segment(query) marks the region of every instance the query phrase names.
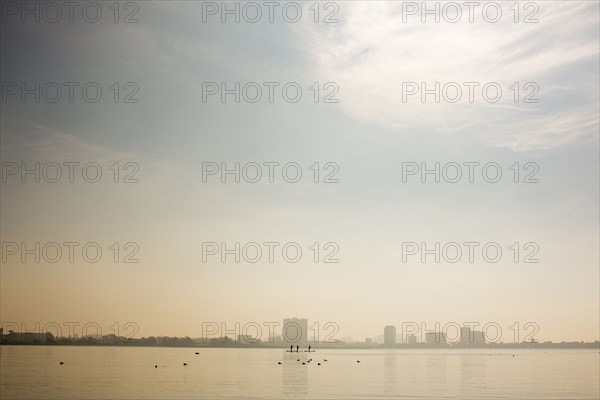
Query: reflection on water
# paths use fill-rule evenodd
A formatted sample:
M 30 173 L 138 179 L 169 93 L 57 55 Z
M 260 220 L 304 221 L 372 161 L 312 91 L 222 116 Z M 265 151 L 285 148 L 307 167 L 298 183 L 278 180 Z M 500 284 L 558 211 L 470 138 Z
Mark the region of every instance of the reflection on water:
M 485 370 L 487 361 L 490 356 L 487 354 L 483 354 L 483 351 L 479 350 L 477 354 L 462 354 L 459 356 L 460 360 L 460 387 L 461 393 L 468 393 L 477 382 L 486 382 Z
M 0 346 L 0 399 L 163 399 L 168 398 L 191 399 L 277 399 L 281 398 L 320 399 L 365 399 L 416 398 L 439 399 L 445 398 L 468 399 L 494 398 L 511 399 L 598 399 L 600 394 L 599 371 L 600 355 L 597 350 L 563 350 L 523 349 L 506 351 L 474 349 L 451 350 L 441 349 L 417 350 L 329 350 L 317 349 L 316 353 L 287 353 L 282 349 L 220 349 L 58 346 Z
M 387 395 L 392 395 L 397 393 L 397 356 L 390 351 L 386 351 L 386 353 L 383 357 L 384 369 L 383 379 L 384 385 L 384 393 Z
M 285 353 L 283 359 L 281 367 L 282 375 L 283 393 L 286 395 L 303 395 L 307 394 L 308 378 L 308 370 L 306 363 L 309 360 L 308 353 Z
M 436 394 L 442 395 L 446 393 L 447 379 L 447 355 L 439 354 L 426 356 L 426 381 L 427 387 L 436 388 Z

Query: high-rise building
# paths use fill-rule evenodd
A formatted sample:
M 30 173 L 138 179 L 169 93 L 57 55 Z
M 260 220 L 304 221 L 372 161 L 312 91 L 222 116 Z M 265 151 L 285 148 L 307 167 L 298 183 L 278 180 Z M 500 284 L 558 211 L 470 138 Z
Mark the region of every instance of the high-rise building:
M 282 338 L 285 343 L 289 346 L 289 345 L 305 347 L 308 346 L 308 319 L 293 318 L 283 319 Z
M 384 328 L 384 343 L 385 347 L 394 347 L 396 344 L 396 327 L 391 325 L 389 325 Z
M 442 346 L 446 344 L 446 338 L 444 333 L 440 332 L 426 332 L 425 343 L 430 346 Z

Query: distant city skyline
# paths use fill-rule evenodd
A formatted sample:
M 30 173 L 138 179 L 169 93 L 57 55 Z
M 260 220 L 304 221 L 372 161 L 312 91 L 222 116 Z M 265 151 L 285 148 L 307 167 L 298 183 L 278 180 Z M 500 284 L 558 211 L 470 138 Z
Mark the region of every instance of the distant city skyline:
M 236 324 L 232 329 L 228 329 L 226 324 L 219 325 L 213 322 L 208 324 L 207 334 L 199 335 L 187 334 L 180 337 L 201 339 L 203 343 L 210 341 L 218 341 L 250 345 L 265 343 L 274 344 L 286 348 L 290 346 L 306 349 L 309 345 L 316 348 L 320 345 L 349 344 L 357 344 L 378 345 L 387 348 L 409 345 L 426 345 L 430 347 L 448 346 L 457 347 L 474 347 L 498 344 L 519 344 L 575 342 L 585 342 L 582 340 L 554 340 L 540 339 L 535 331 L 520 337 L 511 328 L 512 338 L 504 338 L 497 334 L 500 327 L 494 323 L 489 325 L 493 328 L 494 336 L 487 340 L 483 331 L 473 328 L 481 324 L 470 322 L 462 326 L 455 323 L 448 324 L 444 327 L 446 331 L 454 331 L 451 336 L 446 332 L 434 329 L 426 329 L 422 331 L 414 331 L 417 326 L 414 322 L 406 324 L 406 331 L 403 325 L 399 333 L 395 325 L 387 325 L 383 327 L 382 334 L 358 339 L 347 336 L 329 336 L 324 340 L 319 341 L 318 323 L 311 326 L 307 318 L 283 318 L 282 324 L 274 321 L 263 323 L 268 329 L 266 336 L 258 323 L 252 322 L 244 325 Z M 94 333 L 76 331 L 78 324 L 73 322 L 66 323 L 70 331 L 65 336 L 58 323 L 47 324 L 48 329 L 44 330 L 39 324 L 28 328 L 26 324 L 7 323 L 0 321 L 0 334 L 10 332 L 31 334 L 30 340 L 41 338 L 48 333 L 53 337 L 74 339 L 93 338 L 98 339 L 106 335 L 98 324 L 85 324 L 92 325 Z M 121 335 L 127 338 L 138 339 L 147 335 L 139 335 L 136 327 L 134 335 Z M 121 336 L 118 331 L 111 330 L 109 335 Z M 169 337 L 169 335 L 158 335 L 154 334 L 147 337 Z M 597 343 L 600 339 L 587 341 L 585 343 Z M 248 330 L 254 330 L 257 334 L 249 334 Z M 420 327 L 426 327 L 425 323 Z
M 408 335 L 406 341 L 391 343 L 377 342 L 367 338 L 363 341 L 353 341 L 346 338 L 336 342 L 309 342 L 305 345 L 291 344 L 280 336 L 271 337 L 266 341 L 247 335 L 211 337 L 173 337 L 160 335 L 134 338 L 112 334 L 104 335 L 87 335 L 80 337 L 76 333 L 72 336 L 56 336 L 49 332 L 40 333 L 32 332 L 22 332 L 10 330 L 6 333 L 0 328 L 0 344 L 9 345 L 29 344 L 34 345 L 91 345 L 153 346 L 172 347 L 229 347 L 254 348 L 258 347 L 277 348 L 291 352 L 305 352 L 322 348 L 334 349 L 353 348 L 408 349 L 431 348 L 457 349 L 472 348 L 516 348 L 520 347 L 535 348 L 600 348 L 600 341 L 588 342 L 580 341 L 542 342 L 533 338 L 520 342 L 486 342 L 481 332 L 474 332 L 475 341 L 467 339 L 463 336 L 457 341 L 447 341 L 445 335 L 440 332 L 429 332 L 425 334 L 425 341 L 418 341 L 415 334 Z

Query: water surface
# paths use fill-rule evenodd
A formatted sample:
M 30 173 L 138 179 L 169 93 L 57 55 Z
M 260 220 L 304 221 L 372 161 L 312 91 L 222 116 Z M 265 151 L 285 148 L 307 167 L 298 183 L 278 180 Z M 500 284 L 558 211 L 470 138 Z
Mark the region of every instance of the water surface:
M 537 349 L 501 350 L 497 349 L 407 350 L 319 350 L 315 353 L 290 354 L 278 349 L 216 349 L 132 347 L 31 346 L 0 346 L 0 399 L 269 399 L 284 398 L 307 399 L 383 399 L 395 398 L 464 399 L 600 399 L 600 353 L 593 349 Z

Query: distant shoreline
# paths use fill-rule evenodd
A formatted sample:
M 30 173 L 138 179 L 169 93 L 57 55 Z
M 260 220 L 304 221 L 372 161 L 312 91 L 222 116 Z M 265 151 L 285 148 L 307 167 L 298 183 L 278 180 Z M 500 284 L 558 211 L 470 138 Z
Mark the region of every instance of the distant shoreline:
M 466 349 L 541 348 L 545 349 L 558 348 L 591 348 L 600 349 L 600 341 L 590 342 L 541 342 L 533 340 L 517 343 L 487 343 L 483 341 L 471 342 L 459 342 L 453 343 L 443 340 L 425 343 L 397 343 L 392 345 L 364 342 L 346 342 L 342 341 L 313 343 L 309 342 L 297 343 L 291 343 L 278 340 L 263 341 L 256 339 L 235 340 L 227 336 L 210 338 L 202 337 L 195 338 L 187 337 L 154 336 L 138 338 L 130 338 L 112 334 L 100 336 L 69 337 L 55 336 L 51 333 L 17 332 L 11 330 L 8 334 L 0 334 L 0 345 L 37 345 L 60 346 L 112 346 L 145 347 L 215 348 L 255 348 L 292 349 L 292 353 L 303 353 L 311 348 L 315 351 L 319 349 Z
M 600 342 L 566 342 L 564 343 L 540 343 L 536 344 L 524 343 L 497 343 L 480 346 L 465 347 L 447 345 L 443 346 L 411 345 L 398 345 L 393 347 L 377 346 L 370 346 L 346 344 L 326 345 L 314 347 L 311 353 L 320 350 L 333 350 L 337 349 L 354 350 L 468 350 L 505 349 L 596 349 L 600 350 Z M 271 345 L 248 345 L 244 344 L 226 345 L 222 344 L 202 345 L 198 344 L 194 345 L 151 345 L 134 343 L 123 341 L 124 342 L 104 343 L 87 343 L 83 342 L 61 343 L 4 343 L 0 342 L 0 346 L 46 346 L 61 347 L 65 346 L 72 347 L 133 347 L 156 348 L 179 348 L 202 349 L 220 348 L 241 349 L 275 349 L 284 350 L 289 348 L 285 346 Z M 302 349 L 299 353 L 305 353 Z

